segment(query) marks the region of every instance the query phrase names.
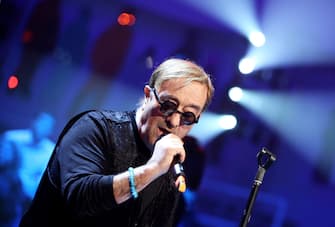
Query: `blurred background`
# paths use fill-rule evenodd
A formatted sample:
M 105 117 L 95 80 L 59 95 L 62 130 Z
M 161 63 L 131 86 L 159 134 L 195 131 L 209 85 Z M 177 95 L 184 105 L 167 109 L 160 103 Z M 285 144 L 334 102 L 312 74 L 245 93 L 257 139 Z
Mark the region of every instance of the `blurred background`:
M 264 146 L 278 158 L 267 171 L 253 207 L 251 220 L 248 226 L 269 227 L 334 226 L 333 214 L 335 206 L 335 132 L 335 2 L 331 0 L 246 0 L 205 1 L 187 0 L 154 1 L 60 0 L 1 0 L 0 5 L 0 96 L 1 103 L 0 126 L 2 143 L 0 156 L 1 172 L 1 221 L 8 224 L 10 219 L 19 215 L 24 209 L 21 205 L 15 206 L 15 202 L 25 191 L 24 176 L 30 171 L 36 173 L 44 169 L 51 151 L 45 147 L 52 146 L 67 121 L 77 113 L 89 109 L 133 110 L 142 96 L 144 87 L 153 69 L 165 59 L 171 56 L 190 59 L 200 64 L 212 76 L 216 90 L 214 100 L 191 133 L 201 147 L 202 157 L 205 161 L 203 171 L 197 174 L 199 185 L 194 188 L 196 195 L 192 200 L 192 226 L 238 226 L 249 195 L 258 166 L 256 155 Z M 197 164 L 188 164 L 185 171 L 192 175 L 192 169 L 199 169 Z M 41 124 L 37 124 L 40 113 L 47 113 L 49 117 L 43 119 Z M 9 143 L 17 153 L 9 152 Z

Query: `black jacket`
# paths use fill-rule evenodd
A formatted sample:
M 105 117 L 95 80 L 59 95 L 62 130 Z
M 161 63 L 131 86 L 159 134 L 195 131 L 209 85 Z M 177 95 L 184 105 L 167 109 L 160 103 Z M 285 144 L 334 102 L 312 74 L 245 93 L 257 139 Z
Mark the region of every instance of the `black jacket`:
M 135 200 L 131 199 L 119 205 L 115 201 L 113 194 L 113 175 L 126 171 L 130 166 L 135 167 L 145 164 L 151 156 L 151 152 L 140 139 L 134 118 L 135 112 L 91 111 L 80 114 L 72 119 L 65 127 L 59 138 L 30 208 L 21 220 L 20 227 L 32 227 L 75 226 L 81 227 L 88 226 L 96 227 L 113 226 L 168 226 L 173 226 L 175 209 L 180 195 L 173 185 L 173 177 L 171 172 L 161 176 L 139 193 L 139 197 Z

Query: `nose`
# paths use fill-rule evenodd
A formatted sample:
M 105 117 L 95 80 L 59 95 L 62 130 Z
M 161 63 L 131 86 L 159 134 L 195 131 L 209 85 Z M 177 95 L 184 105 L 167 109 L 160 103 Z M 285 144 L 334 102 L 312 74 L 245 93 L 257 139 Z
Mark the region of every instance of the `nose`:
M 168 116 L 167 117 L 166 119 L 167 125 L 169 128 L 175 128 L 179 126 L 180 126 L 181 120 L 181 113 L 178 111 L 175 112 Z

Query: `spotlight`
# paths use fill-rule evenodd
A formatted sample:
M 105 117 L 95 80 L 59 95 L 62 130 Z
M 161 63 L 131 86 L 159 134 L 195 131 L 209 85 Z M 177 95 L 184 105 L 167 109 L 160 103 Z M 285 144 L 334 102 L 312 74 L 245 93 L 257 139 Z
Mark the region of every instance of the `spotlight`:
M 253 72 L 253 71 L 255 67 L 255 59 L 251 58 L 244 58 L 240 60 L 239 64 L 238 68 L 239 66 L 239 71 L 243 74 L 248 74 L 252 72 Z
M 119 15 L 117 20 L 120 25 L 125 26 L 131 26 L 135 24 L 136 18 L 134 14 L 128 13 L 122 13 Z
M 228 94 L 230 99 L 235 102 L 238 102 L 242 99 L 243 95 L 243 90 L 241 88 L 237 87 L 233 87 L 229 89 Z
M 220 117 L 219 121 L 219 125 L 225 130 L 230 130 L 235 128 L 237 124 L 237 120 L 235 116 L 231 115 L 224 115 Z
M 17 76 L 15 75 L 11 75 L 13 76 L 10 76 L 7 82 L 7 86 L 9 90 L 10 89 L 12 90 L 17 88 L 19 83 L 19 80 Z
M 249 35 L 249 40 L 253 46 L 254 45 L 256 47 L 260 47 L 264 45 L 266 41 L 266 39 L 263 33 L 258 31 L 254 31 L 256 32 L 251 32 Z
M 193 127 L 190 133 L 190 135 L 195 136 L 203 146 L 205 144 L 207 143 L 220 134 L 226 131 L 234 129 L 238 123 L 236 117 L 232 115 L 226 114 L 220 114 L 209 112 L 204 112 L 201 116 L 201 121 Z

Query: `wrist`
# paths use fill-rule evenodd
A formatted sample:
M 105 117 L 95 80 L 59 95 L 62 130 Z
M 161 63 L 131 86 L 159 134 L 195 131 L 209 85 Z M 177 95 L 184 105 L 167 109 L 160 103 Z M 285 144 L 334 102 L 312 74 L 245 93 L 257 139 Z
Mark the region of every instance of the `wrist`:
M 161 175 L 162 175 L 160 167 L 158 163 L 150 162 L 145 165 L 145 171 L 147 176 L 151 176 L 153 180 L 157 178 Z

